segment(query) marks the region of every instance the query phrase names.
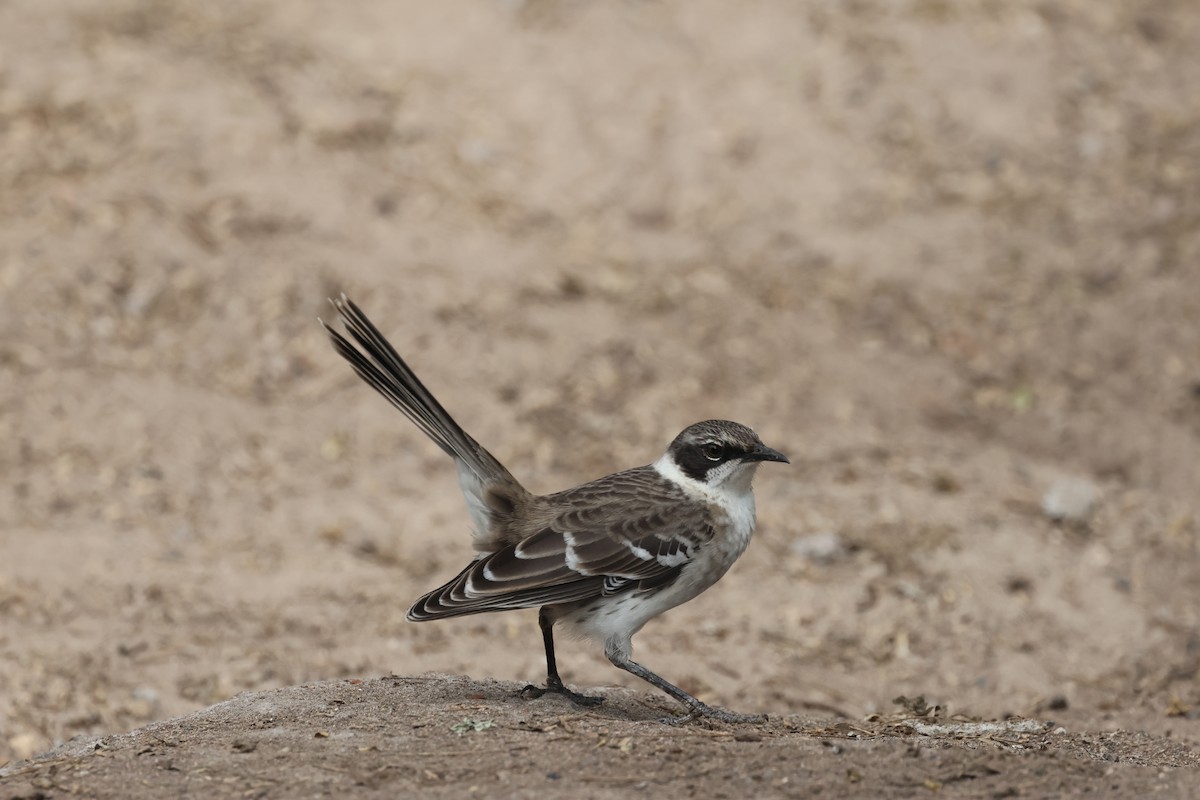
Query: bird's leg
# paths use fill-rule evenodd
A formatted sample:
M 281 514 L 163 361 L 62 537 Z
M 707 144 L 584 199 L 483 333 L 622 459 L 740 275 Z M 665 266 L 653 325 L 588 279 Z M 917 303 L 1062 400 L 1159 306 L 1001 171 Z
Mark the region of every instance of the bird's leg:
M 523 688 L 520 694 L 528 694 L 535 698 L 540 697 L 547 693 L 561 694 L 575 704 L 582 706 L 597 706 L 603 702 L 603 698 L 585 695 L 574 692 L 564 685 L 557 671 L 552 629 L 553 622 L 544 606 L 539 612 L 539 623 L 543 636 L 547 665 L 547 678 L 545 688 L 530 684 Z
M 701 716 L 729 723 L 762 723 L 767 721 L 767 715 L 748 715 L 738 714 L 709 706 L 650 670 L 632 660 L 624 649 L 610 645 L 605 648 L 606 655 L 614 665 L 644 680 L 665 692 L 684 705 L 687 713 L 680 717 L 663 719 L 662 723 L 681 724 Z

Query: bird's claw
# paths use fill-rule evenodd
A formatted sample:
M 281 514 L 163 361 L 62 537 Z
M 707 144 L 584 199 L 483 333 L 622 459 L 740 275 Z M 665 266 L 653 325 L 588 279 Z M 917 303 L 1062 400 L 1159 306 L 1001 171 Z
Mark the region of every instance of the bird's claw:
M 604 702 L 604 698 L 584 695 L 570 690 L 560 682 L 548 681 L 546 687 L 541 687 L 530 684 L 524 687 L 519 694 L 523 696 L 529 695 L 533 698 L 539 698 L 548 693 L 559 694 L 570 700 L 573 704 L 584 707 L 593 707 L 598 706 Z
M 739 714 L 712 707 L 705 704 L 701 704 L 695 707 L 689 708 L 687 712 L 679 716 L 663 718 L 659 720 L 662 724 L 675 725 L 682 725 L 701 717 L 731 724 L 762 724 L 768 722 L 768 716 L 764 714 Z

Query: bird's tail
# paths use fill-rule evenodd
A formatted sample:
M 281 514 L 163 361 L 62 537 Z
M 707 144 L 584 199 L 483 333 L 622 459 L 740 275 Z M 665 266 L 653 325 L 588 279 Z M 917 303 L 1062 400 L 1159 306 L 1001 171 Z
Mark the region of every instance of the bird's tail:
M 464 466 L 485 486 L 506 483 L 519 486 L 505 467 L 461 428 L 426 388 L 387 340 L 360 309 L 344 294 L 331 300 L 349 334 L 359 347 L 321 321 L 338 353 L 348 361 L 360 377 L 402 412 L 444 451 L 458 462 L 461 470 Z

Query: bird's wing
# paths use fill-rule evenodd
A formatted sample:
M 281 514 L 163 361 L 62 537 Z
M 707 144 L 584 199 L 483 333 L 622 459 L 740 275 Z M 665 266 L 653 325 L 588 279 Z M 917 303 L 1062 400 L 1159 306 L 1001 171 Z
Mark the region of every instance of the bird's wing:
M 699 545 L 713 537 L 713 522 L 707 508 L 676 494 L 654 492 L 623 485 L 596 486 L 600 481 L 558 496 L 558 512 L 549 525 L 520 542 L 476 559 L 450 582 L 420 598 L 407 613 L 410 620 L 417 620 L 572 602 L 628 591 L 652 591 L 673 579 L 693 557 Z

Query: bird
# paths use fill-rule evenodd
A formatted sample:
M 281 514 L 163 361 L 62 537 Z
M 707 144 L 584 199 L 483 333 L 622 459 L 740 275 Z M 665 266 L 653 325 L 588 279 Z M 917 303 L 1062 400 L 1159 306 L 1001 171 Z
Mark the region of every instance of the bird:
M 608 661 L 668 694 L 683 707 L 665 722 L 680 723 L 703 717 L 731 723 L 764 722 L 766 716 L 737 714 L 705 703 L 632 659 L 632 637 L 651 619 L 698 596 L 720 579 L 747 547 L 756 526 L 756 510 L 751 481 L 762 462 L 791 463 L 783 453 L 764 444 L 752 428 L 727 420 L 707 420 L 687 426 L 654 463 L 614 473 L 553 494 L 534 495 L 453 419 L 361 309 L 344 294 L 330 300 L 344 326 L 346 337 L 319 319 L 334 348 L 359 375 L 453 459 L 470 518 L 475 557 L 452 579 L 417 599 L 405 615 L 409 621 L 420 622 L 487 612 L 536 608 L 545 651 L 547 679 L 544 686 L 527 685 L 521 692 L 534 698 L 558 693 L 579 707 L 598 706 L 604 698 L 578 693 L 565 686 L 556 667 L 554 627 L 601 642 Z

